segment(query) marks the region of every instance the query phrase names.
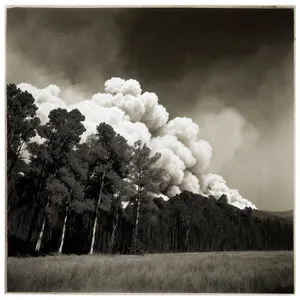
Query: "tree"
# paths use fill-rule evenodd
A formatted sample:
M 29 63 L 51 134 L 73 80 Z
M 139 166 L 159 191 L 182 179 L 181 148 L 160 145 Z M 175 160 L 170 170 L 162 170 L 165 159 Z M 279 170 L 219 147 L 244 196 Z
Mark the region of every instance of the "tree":
M 130 167 L 129 178 L 136 187 L 136 191 L 134 203 L 135 211 L 135 222 L 133 232 L 131 249 L 131 253 L 137 253 L 138 237 L 138 231 L 140 212 L 140 206 L 142 201 L 147 198 L 147 195 L 149 192 L 154 193 L 159 193 L 159 186 L 162 180 L 163 170 L 155 167 L 155 163 L 159 160 L 161 155 L 157 152 L 155 155 L 151 155 L 150 149 L 144 144 L 143 146 L 141 141 L 134 142 L 134 150 L 130 162 L 129 169 Z
M 57 178 L 57 173 L 60 168 L 68 163 L 68 154 L 75 149 L 80 141 L 80 136 L 86 130 L 81 122 L 86 118 L 76 109 L 69 112 L 65 109 L 61 109 L 59 108 L 51 111 L 49 115 L 49 121 L 44 125 L 39 126 L 37 129 L 38 133 L 44 140 L 43 144 L 33 143 L 30 148 L 31 155 L 30 157 L 31 161 L 30 166 L 32 170 L 36 175 L 36 189 L 33 196 L 33 200 L 35 207 L 33 218 L 34 221 L 37 217 L 39 212 L 42 208 L 43 212 L 42 224 L 38 235 L 38 239 L 34 250 L 39 251 L 41 246 L 41 242 L 44 234 L 47 212 L 50 208 L 53 200 L 53 194 L 51 190 L 54 186 L 57 190 L 57 183 L 53 183 Z M 33 229 L 33 224 L 30 228 L 27 241 L 30 242 Z
M 112 253 L 115 242 L 115 236 L 118 225 L 121 217 L 124 213 L 123 206 L 122 208 L 123 203 L 127 203 L 130 202 L 131 197 L 134 196 L 135 190 L 133 184 L 129 181 L 125 179 L 121 179 L 117 184 L 117 188 L 114 192 L 113 196 L 112 197 L 112 203 L 110 212 L 113 216 L 113 221 L 112 232 L 108 250 L 108 254 Z
M 23 160 L 22 154 L 26 147 L 32 137 L 36 136 L 36 129 L 40 122 L 39 118 L 36 115 L 37 108 L 33 101 L 35 101 L 31 94 L 27 92 L 23 92 L 14 84 L 9 84 L 7 87 L 7 168 L 8 190 L 8 203 L 7 208 L 10 209 L 10 200 L 15 189 L 15 186 L 19 178 L 20 172 L 24 172 L 26 165 Z
M 111 206 L 111 202 L 109 198 L 105 197 L 106 201 L 103 201 L 103 194 L 105 189 L 112 189 L 116 184 L 124 175 L 126 171 L 126 162 L 129 159 L 131 150 L 124 138 L 115 132 L 111 126 L 105 123 L 101 123 L 97 128 L 97 133 L 89 138 L 88 142 L 90 146 L 87 157 L 88 165 L 89 163 L 88 182 L 86 189 L 87 196 L 95 200 L 94 218 L 93 220 L 92 237 L 90 247 L 89 254 L 93 254 L 94 250 L 97 225 L 100 209 L 109 211 Z
M 67 224 L 68 219 L 70 211 L 77 212 L 83 209 L 88 209 L 88 203 L 84 203 L 84 190 L 87 178 L 87 163 L 82 160 L 81 153 L 79 150 L 74 150 L 67 154 L 67 164 L 58 170 L 58 177 L 63 184 L 67 190 L 67 194 L 65 198 L 61 198 L 60 203 L 64 212 L 64 218 L 58 253 L 62 253 L 64 243 L 65 239 L 65 235 Z

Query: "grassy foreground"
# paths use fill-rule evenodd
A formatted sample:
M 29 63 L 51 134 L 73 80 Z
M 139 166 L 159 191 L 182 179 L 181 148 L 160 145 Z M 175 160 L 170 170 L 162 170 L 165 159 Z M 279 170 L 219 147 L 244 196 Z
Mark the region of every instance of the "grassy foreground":
M 147 293 L 228 293 L 294 293 L 293 252 L 281 251 L 279 252 L 246 252 L 190 253 L 149 254 L 142 256 L 125 256 L 121 255 L 111 256 L 104 255 L 80 256 L 55 256 L 31 258 L 7 258 L 7 292 L 94 292 L 103 293 L 107 292 L 126 293 L 130 292 Z

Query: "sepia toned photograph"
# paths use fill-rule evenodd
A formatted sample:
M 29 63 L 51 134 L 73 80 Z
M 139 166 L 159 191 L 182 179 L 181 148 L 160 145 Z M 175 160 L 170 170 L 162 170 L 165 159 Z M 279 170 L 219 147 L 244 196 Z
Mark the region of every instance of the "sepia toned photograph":
M 294 294 L 294 289 L 295 129 L 294 54 L 295 33 L 294 22 L 295 8 L 291 6 L 265 7 L 175 7 L 54 7 L 6 6 L 5 34 L 6 146 L 6 203 L 5 207 L 6 233 L 6 293 L 79 293 L 232 294 Z

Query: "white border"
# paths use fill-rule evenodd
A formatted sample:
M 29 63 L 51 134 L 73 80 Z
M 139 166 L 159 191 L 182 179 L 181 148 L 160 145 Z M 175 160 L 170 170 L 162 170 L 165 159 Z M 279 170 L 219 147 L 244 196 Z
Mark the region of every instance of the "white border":
M 294 6 L 296 3 L 296 1 L 283 1 L 267 0 L 261 1 L 256 0 L 250 1 L 222 1 L 218 1 L 214 0 L 208 1 L 194 0 L 180 1 L 172 0 L 174 1 L 158 0 L 145 1 L 129 0 L 113 0 L 107 1 L 100 0 L 96 1 L 95 0 L 77 1 L 67 0 L 39 1 L 38 0 L 32 1 L 22 1 L 18 0 L 12 1 L 8 1 L 6 0 L 4 4 L 7 5 L 18 6 L 22 5 L 23 6 L 82 6 L 136 6 L 140 7 L 143 6 L 184 6 L 237 6 L 260 6 Z
M 40 1 L 36 0 L 27 2 L 18 0 L 12 1 L 5 1 L 1 7 L 1 40 L 1 66 L 5 66 L 5 22 L 6 10 L 5 6 L 11 7 L 16 6 L 57 6 L 61 7 L 82 6 L 109 6 L 107 7 L 116 6 L 146 6 L 150 7 L 159 6 L 209 6 L 227 7 L 238 6 L 256 7 L 275 6 L 296 6 L 296 1 L 278 1 L 272 0 L 266 1 L 259 1 L 255 0 L 249 1 L 203 1 L 197 0 L 175 1 L 177 0 L 169 1 L 158 0 L 144 1 L 118 1 L 114 0 L 106 1 L 95 1 L 89 0 L 81 1 L 67 0 Z M 0 284 L 1 284 L 0 290 L 4 293 L 5 288 L 4 281 L 6 271 L 5 268 L 5 254 L 4 249 L 6 232 L 5 231 L 5 184 L 5 169 L 6 169 L 4 157 L 5 157 L 5 69 L 1 75 L 2 101 L 2 116 L 0 128 L 1 132 L 0 136 L 1 140 L 0 156 L 3 162 L 1 175 L 2 189 L 2 207 L 4 211 L 1 219 L 3 231 L 0 235 L 1 239 L 1 267 L 3 266 L 1 274 Z M 132 299 L 132 297 L 162 297 L 170 299 L 174 297 L 220 297 L 205 294 L 193 295 L 185 294 L 177 295 L 163 294 L 165 295 L 153 294 L 140 294 L 106 295 L 96 294 L 102 299 L 108 297 L 122 297 L 122 299 Z M 297 253 L 298 245 L 296 245 L 299 240 L 299 234 L 300 230 L 296 230 L 300 226 L 300 222 L 297 217 L 298 215 L 298 206 L 295 201 L 295 252 L 295 293 L 298 294 L 299 280 L 300 275 L 296 276 L 296 270 L 298 270 L 299 261 Z M 37 294 L 18 295 L 5 294 L 4 297 L 22 297 L 31 298 L 56 296 L 62 299 L 74 297 L 92 297 L 97 295 L 77 295 L 51 294 L 53 295 Z M 297 154 L 299 135 L 298 137 L 299 129 L 299 106 L 298 101 L 296 101 L 296 107 L 295 111 L 296 115 L 296 149 L 295 153 Z M 298 157 L 296 154 L 296 166 L 295 170 L 297 175 L 299 170 L 299 162 Z M 298 77 L 295 75 L 295 89 L 299 83 Z M 259 295 L 252 295 L 248 297 L 260 298 L 265 296 Z M 300 184 L 298 175 L 296 176 L 296 187 Z M 299 28 L 297 18 L 294 29 Z M 296 189 L 295 199 L 298 199 L 298 189 Z M 299 47 L 298 42 L 296 38 L 296 51 Z M 297 59 L 295 72 L 299 66 Z M 239 297 L 242 295 L 227 295 L 229 296 Z M 288 296 L 277 296 L 280 298 L 290 297 Z M 297 50 L 294 54 L 297 56 Z M 296 37 L 298 31 L 296 30 Z

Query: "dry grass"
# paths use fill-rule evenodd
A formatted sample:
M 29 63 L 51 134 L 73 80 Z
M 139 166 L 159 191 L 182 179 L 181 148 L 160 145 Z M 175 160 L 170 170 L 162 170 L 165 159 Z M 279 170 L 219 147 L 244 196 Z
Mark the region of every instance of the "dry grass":
M 112 256 L 103 255 L 81 256 L 55 256 L 32 258 L 7 258 L 7 292 L 92 292 L 105 293 L 109 292 L 122 293 L 169 293 L 294 293 L 293 252 L 279 252 L 233 252 L 205 253 L 151 254 L 143 256 L 124 256 L 120 255 Z

